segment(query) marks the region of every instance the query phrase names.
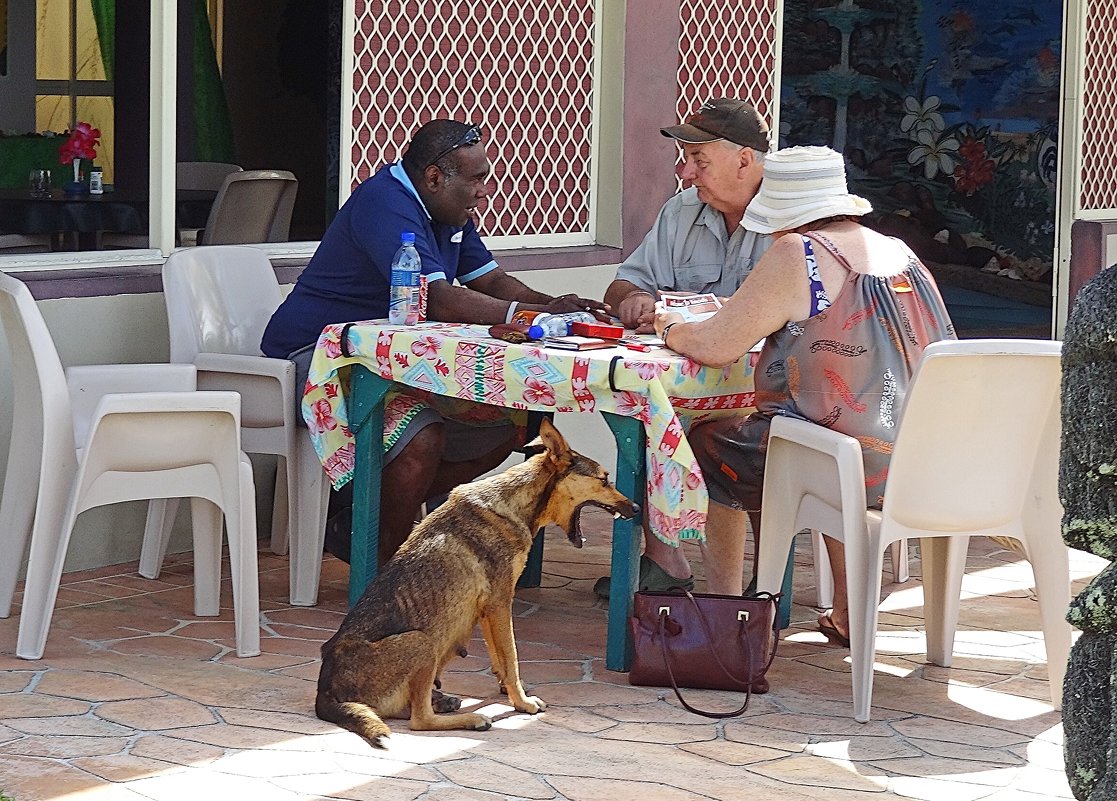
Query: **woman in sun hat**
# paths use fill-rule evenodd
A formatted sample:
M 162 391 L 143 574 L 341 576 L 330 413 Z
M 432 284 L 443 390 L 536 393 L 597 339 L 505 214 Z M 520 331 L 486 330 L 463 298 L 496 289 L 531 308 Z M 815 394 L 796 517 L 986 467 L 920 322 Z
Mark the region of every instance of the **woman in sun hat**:
M 700 322 L 683 322 L 677 313 L 656 313 L 655 330 L 669 347 L 703 364 L 722 367 L 742 357 L 761 339 L 765 340 L 754 371 L 757 412 L 746 417 L 723 418 L 696 426 L 688 435 L 709 490 L 711 502 L 707 524 L 707 588 L 710 593 L 742 594 L 746 513 L 753 531 L 758 533 L 767 433 L 771 418 L 778 414 L 809 420 L 861 439 L 865 460 L 867 506 L 880 508 L 899 413 L 914 367 L 927 344 L 956 335 L 933 277 L 905 244 L 860 225 L 859 218 L 872 210 L 867 200 L 848 192 L 843 157 L 828 147 L 792 147 L 767 155 L 760 191 L 747 207 L 742 225 L 773 236 L 774 243 L 733 296 L 714 316 Z M 848 647 L 848 616 L 842 543 L 826 538 L 835 578 L 834 607 L 818 619 L 825 634 Z

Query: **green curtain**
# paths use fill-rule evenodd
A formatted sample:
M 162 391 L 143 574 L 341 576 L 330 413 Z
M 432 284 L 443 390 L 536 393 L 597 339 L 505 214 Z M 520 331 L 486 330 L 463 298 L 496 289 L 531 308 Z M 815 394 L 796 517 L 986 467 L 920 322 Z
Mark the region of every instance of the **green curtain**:
M 232 126 L 222 81 L 212 40 L 205 0 L 195 0 L 194 11 L 193 81 L 194 85 L 194 151 L 193 160 L 237 163 L 234 151 Z
M 114 77 L 115 43 L 115 0 L 91 0 L 93 14 L 97 31 L 100 51 L 107 79 L 112 81 Z
M 193 160 L 207 161 L 236 162 L 231 121 L 211 36 L 211 32 L 205 0 L 194 0 L 193 13 L 193 41 L 194 127 Z M 100 50 L 108 79 L 113 80 L 115 53 L 115 0 L 90 0 L 97 29 Z

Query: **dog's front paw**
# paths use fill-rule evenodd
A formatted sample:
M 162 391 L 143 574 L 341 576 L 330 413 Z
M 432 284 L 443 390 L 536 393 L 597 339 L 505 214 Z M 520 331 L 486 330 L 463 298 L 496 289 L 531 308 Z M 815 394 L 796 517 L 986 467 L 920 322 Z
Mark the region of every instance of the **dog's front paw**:
M 547 705 L 542 699 L 532 696 L 526 696 L 522 704 L 516 704 L 515 707 L 518 711 L 530 714 L 535 714 L 546 709 Z
M 475 713 L 468 716 L 474 719 L 467 728 L 477 731 L 486 731 L 492 728 L 492 720 L 487 716 Z

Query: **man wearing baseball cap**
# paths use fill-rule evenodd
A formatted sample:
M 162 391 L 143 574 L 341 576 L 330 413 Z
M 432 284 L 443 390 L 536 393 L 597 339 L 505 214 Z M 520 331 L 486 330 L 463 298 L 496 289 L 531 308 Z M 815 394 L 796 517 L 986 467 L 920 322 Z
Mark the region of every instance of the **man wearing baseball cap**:
M 650 333 L 654 317 L 654 305 L 658 291 L 707 292 L 726 298 L 733 294 L 769 246 L 771 237 L 742 227 L 745 210 L 759 189 L 763 173 L 763 157 L 770 150 L 769 127 L 753 106 L 742 100 L 718 97 L 703 104 L 682 124 L 661 128 L 662 135 L 678 140 L 685 158 L 680 174 L 686 188 L 665 202 L 654 224 L 638 248 L 623 262 L 603 298 L 626 327 Z M 640 562 L 639 589 L 665 590 L 675 587 L 694 588 L 689 565 L 680 548 L 673 547 L 648 534 L 645 524 L 645 550 Z M 608 597 L 608 577 L 595 583 L 595 593 Z

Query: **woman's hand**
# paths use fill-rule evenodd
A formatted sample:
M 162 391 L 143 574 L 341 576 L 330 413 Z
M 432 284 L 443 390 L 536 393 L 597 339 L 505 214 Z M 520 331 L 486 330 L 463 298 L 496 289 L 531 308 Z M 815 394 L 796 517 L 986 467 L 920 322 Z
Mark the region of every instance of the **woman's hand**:
M 670 312 L 656 309 L 654 320 L 654 327 L 656 335 L 662 339 L 664 328 L 671 323 L 680 323 L 685 321 L 682 315 L 678 312 Z

